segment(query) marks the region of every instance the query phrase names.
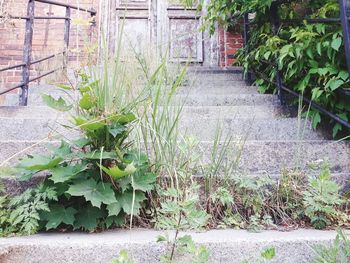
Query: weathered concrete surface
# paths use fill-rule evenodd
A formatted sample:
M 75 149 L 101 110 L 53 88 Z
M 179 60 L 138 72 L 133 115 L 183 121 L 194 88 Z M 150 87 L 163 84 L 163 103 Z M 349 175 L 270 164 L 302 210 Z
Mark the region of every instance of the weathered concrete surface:
M 156 242 L 157 237 L 165 232 L 141 229 L 119 230 L 94 234 L 78 233 L 71 233 L 67 234 L 53 233 L 40 234 L 28 237 L 0 238 L 0 262 L 5 263 L 94 263 L 108 263 L 112 258 L 117 256 L 120 250 L 126 249 L 137 263 L 152 263 L 159 262 L 159 258 L 166 250 L 166 245 Z M 295 263 L 308 262 L 314 255 L 312 247 L 318 244 L 330 244 L 336 236 L 335 231 L 299 230 L 288 232 L 266 231 L 259 233 L 251 233 L 241 230 L 212 230 L 207 232 L 199 233 L 188 232 L 180 234 L 190 234 L 197 244 L 204 244 L 210 252 L 210 258 L 209 263 L 239 263 L 246 258 L 251 262 L 255 262 L 261 251 L 269 247 L 275 247 L 277 256 L 272 262 Z M 175 232 L 169 232 L 171 238 Z
M 333 172 L 340 173 L 350 173 L 350 142 L 338 142 L 318 140 L 300 141 L 296 140 L 292 141 L 257 141 L 251 140 L 247 141 L 241 140 L 233 140 L 230 150 L 233 154 L 240 155 L 238 166 L 238 170 L 248 173 L 263 173 L 276 174 L 280 173 L 283 168 L 307 168 L 309 163 L 322 160 L 327 161 L 333 166 Z M 12 141 L 0 141 L 0 163 L 20 152 L 20 153 L 8 162 L 8 164 L 15 164 L 19 158 L 31 153 L 39 153 L 44 154 L 48 152 L 47 147 L 51 145 L 59 145 L 59 141 L 27 141 L 16 140 Z M 209 163 L 211 156 L 211 149 L 214 143 L 210 141 L 201 141 L 198 147 L 198 153 L 202 154 L 204 163 Z
M 277 105 L 277 99 L 275 95 L 251 94 L 203 94 L 199 96 L 195 94 L 182 94 L 176 95 L 176 99 L 180 100 L 185 102 L 185 105 L 192 106 L 227 106 L 256 105 Z

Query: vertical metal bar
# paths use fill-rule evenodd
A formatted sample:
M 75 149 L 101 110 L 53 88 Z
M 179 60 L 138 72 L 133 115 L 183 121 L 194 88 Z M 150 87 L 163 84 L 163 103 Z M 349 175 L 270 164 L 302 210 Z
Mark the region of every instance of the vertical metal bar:
M 270 10 L 270 14 L 272 29 L 273 34 L 276 35 L 277 35 L 280 27 L 280 21 L 278 13 L 279 3 L 277 2 L 272 2 Z M 279 70 L 277 61 L 275 61 L 274 64 L 275 64 L 276 74 L 276 80 L 278 92 L 278 97 L 282 105 L 286 104 L 285 103 L 284 93 L 282 87 L 282 82 L 281 73 Z
M 350 13 L 350 0 L 339 0 L 340 10 L 340 16 L 343 32 L 343 37 L 345 49 L 346 58 L 348 71 L 350 75 L 350 27 L 349 23 Z
M 244 16 L 244 44 L 245 52 L 248 53 L 248 49 L 247 51 L 249 41 L 250 39 L 250 30 L 249 17 L 249 13 L 245 13 Z M 252 78 L 251 73 L 248 68 L 248 72 L 244 75 L 244 79 L 248 85 L 251 85 L 252 83 Z
M 21 88 L 21 92 L 19 100 L 19 105 L 24 106 L 28 105 L 27 104 L 28 98 L 28 90 L 30 74 L 30 67 L 32 52 L 33 29 L 34 23 L 34 19 L 35 1 L 33 0 L 28 0 L 27 11 L 27 15 L 25 31 L 24 47 L 23 56 L 23 61 L 24 65 L 22 71 L 22 81 L 23 85 Z
M 63 63 L 63 67 L 65 71 L 67 70 L 68 60 L 68 52 L 70 36 L 70 32 L 71 22 L 70 18 L 71 14 L 71 9 L 70 7 L 66 7 L 65 21 L 64 36 L 64 44 Z

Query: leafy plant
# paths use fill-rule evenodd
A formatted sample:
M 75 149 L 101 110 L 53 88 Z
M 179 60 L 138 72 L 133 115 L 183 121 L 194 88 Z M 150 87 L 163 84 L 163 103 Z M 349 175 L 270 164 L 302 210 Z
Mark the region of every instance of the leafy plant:
M 161 256 L 160 261 L 163 263 L 168 263 L 181 262 L 185 259 L 185 262 L 194 263 L 203 263 L 208 262 L 210 254 L 206 247 L 202 245 L 197 246 L 190 235 L 185 235 L 180 237 L 176 237 L 175 240 L 171 240 L 167 234 L 166 236 L 159 236 L 157 242 L 167 242 L 170 249 L 167 254 Z
M 41 184 L 35 188 L 26 190 L 25 192 L 18 196 L 11 198 L 11 199 L 6 196 L 0 196 L 0 236 L 6 236 L 13 233 L 29 235 L 35 233 L 40 227 L 40 217 L 41 213 L 50 211 L 49 202 L 57 201 L 57 194 L 54 188 L 42 186 Z
M 329 225 L 329 220 L 331 220 L 337 216 L 339 212 L 338 207 L 340 205 L 344 202 L 339 194 L 340 186 L 335 182 L 331 179 L 331 175 L 329 166 L 327 164 L 323 166 L 320 175 L 316 178 L 310 178 L 308 187 L 303 193 L 304 197 L 303 201 L 305 209 L 305 215 L 310 219 L 313 226 L 318 229 L 322 229 Z
M 125 250 L 121 250 L 119 253 L 118 257 L 114 259 L 113 259 L 108 263 L 134 263 L 134 262 L 129 256 L 127 251 Z
M 50 155 L 38 155 L 28 156 L 22 160 L 17 167 L 22 172 L 23 180 L 29 180 L 35 173 L 44 172 L 48 174 L 43 187 L 47 189 L 53 189 L 57 194 L 57 199 L 49 201 L 47 213 L 43 212 L 37 219 L 43 224 L 46 230 L 62 227 L 92 231 L 98 228 L 107 228 L 124 224 L 125 220 L 129 217 L 131 226 L 134 218 L 139 212 L 147 198 L 146 193 L 153 190 L 157 176 L 151 169 L 148 158 L 139 148 L 135 148 L 130 134 L 136 125 L 138 108 L 147 97 L 144 89 L 132 94 L 129 93 L 130 85 L 125 79 L 125 72 L 118 56 L 112 60 L 105 59 L 100 67 L 90 72 L 80 72 L 77 86 L 60 86 L 64 91 L 77 90 L 80 94 L 79 100 L 70 104 L 62 98 L 54 99 L 46 94 L 43 99 L 53 108 L 60 111 L 68 111 L 75 107 L 76 113 L 70 111 L 72 125 L 66 127 L 71 130 L 77 130 L 81 136 L 73 140 L 62 140 L 60 147 L 54 149 Z
M 276 254 L 276 249 L 273 247 L 269 247 L 267 248 L 266 248 L 261 252 L 260 257 L 255 259 L 253 262 L 268 262 L 275 258 Z M 248 259 L 241 262 L 244 263 L 249 263 Z
M 210 216 L 204 211 L 198 208 L 199 202 L 199 198 L 198 193 L 199 185 L 193 184 L 183 189 L 181 188 L 178 189 L 172 188 L 161 190 L 160 195 L 164 197 L 164 201 L 160 203 L 160 208 L 158 209 L 157 214 L 156 228 L 163 229 L 174 229 L 178 230 L 183 229 L 200 229 L 205 227 Z

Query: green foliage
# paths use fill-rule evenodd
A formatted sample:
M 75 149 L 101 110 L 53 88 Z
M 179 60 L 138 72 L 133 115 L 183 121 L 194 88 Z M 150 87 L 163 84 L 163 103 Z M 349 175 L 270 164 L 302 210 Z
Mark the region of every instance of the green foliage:
M 160 195 L 163 196 L 164 200 L 160 205 L 160 207 L 157 212 L 156 228 L 163 229 L 200 229 L 205 227 L 208 221 L 209 216 L 206 212 L 201 210 L 197 208 L 199 203 L 199 198 L 198 193 L 199 185 L 193 184 L 187 188 L 181 189 L 169 188 L 165 190 L 161 190 Z
M 26 190 L 23 194 L 10 199 L 5 196 L 0 196 L 0 236 L 6 236 L 12 233 L 15 233 L 29 235 L 35 233 L 40 227 L 40 215 L 44 212 L 50 212 L 49 202 L 57 201 L 57 194 L 54 188 L 50 187 L 46 187 L 43 185 L 39 185 L 38 187 Z
M 268 262 L 274 259 L 276 255 L 276 249 L 273 247 L 268 247 L 261 252 L 260 257 L 258 257 L 252 262 Z M 245 260 L 241 262 L 244 263 L 248 263 L 251 261 L 247 260 Z
M 350 241 L 347 234 L 343 231 L 338 230 L 336 238 L 333 243 L 329 246 L 323 245 L 318 245 L 314 247 L 313 248 L 314 252 L 316 255 L 312 260 L 313 263 L 345 263 L 349 262 L 350 258 Z
M 339 194 L 340 186 L 335 182 L 331 180 L 331 175 L 329 167 L 327 165 L 322 168 L 320 175 L 316 178 L 310 178 L 308 188 L 303 192 L 304 198 L 303 202 L 305 208 L 305 215 L 310 219 L 313 226 L 318 229 L 323 229 L 328 225 L 330 220 L 338 215 L 338 206 L 342 204 L 344 201 Z
M 129 256 L 127 251 L 125 250 L 121 250 L 119 253 L 118 257 L 114 259 L 113 259 L 108 263 L 134 263 L 134 262 Z
M 137 216 L 146 198 L 146 193 L 153 190 L 156 179 L 156 174 L 152 172 L 147 156 L 133 146 L 133 141 L 130 135 L 136 124 L 137 116 L 137 110 L 144 98 L 141 90 L 139 95 L 129 96 L 122 80 L 124 75 L 118 58 L 105 64 L 92 75 L 82 71 L 79 76 L 80 80 L 76 87 L 62 86 L 63 91 L 77 89 L 81 95 L 79 101 L 70 104 L 62 99 L 56 100 L 48 95 L 44 95 L 44 101 L 53 108 L 62 111 L 67 111 L 75 107 L 76 113 L 71 112 L 72 127 L 66 128 L 80 131 L 81 137 L 73 141 L 63 140 L 60 146 L 47 155 L 36 155 L 28 156 L 21 160 L 17 167 L 22 174 L 22 179 L 27 180 L 40 171 L 49 174 L 43 184 L 44 193 L 52 189 L 56 194 L 55 199 L 43 199 L 39 193 L 33 193 L 33 199 L 39 198 L 44 203 L 34 210 L 31 199 L 23 199 L 19 202 L 12 203 L 18 214 L 16 224 L 22 224 L 23 209 L 31 209 L 31 219 L 19 228 L 29 234 L 34 233 L 41 226 L 47 230 L 61 228 L 79 229 L 93 231 L 99 228 L 108 228 L 123 224 L 126 217 L 130 218 L 130 225 L 133 217 Z M 112 70 L 114 76 L 105 75 Z
M 345 198 L 345 194 L 341 195 L 339 194 L 340 187 L 332 178 L 328 164 L 321 164 L 321 166 L 314 166 L 310 172 L 313 176 L 308 176 L 303 172 L 299 170 L 285 170 L 277 181 L 273 180 L 268 176 L 251 177 L 247 176 L 233 176 L 231 181 L 219 181 L 206 200 L 206 206 L 207 212 L 211 217 L 208 224 L 221 228 L 242 228 L 254 232 L 258 232 L 264 229 L 275 229 L 278 227 L 286 227 L 288 228 L 300 225 L 311 225 L 315 228 L 323 228 L 327 226 L 345 226 L 349 224 L 350 219 L 348 215 L 348 203 Z M 318 176 L 314 175 L 319 172 Z
M 289 87 L 327 109 L 346 121 L 350 121 L 350 100 L 347 96 L 343 96 L 340 90 L 350 88 L 349 79 L 344 52 L 344 46 L 340 24 L 325 24 L 321 23 L 309 24 L 303 19 L 308 18 L 316 19 L 321 18 L 339 18 L 339 3 L 335 0 L 320 1 L 316 0 L 305 1 L 297 0 L 284 2 L 279 9 L 279 15 L 281 19 L 291 19 L 300 20 L 299 24 L 293 25 L 283 24 L 278 30 L 277 36 L 273 33 L 269 11 L 272 1 L 241 0 L 237 1 L 226 0 L 210 1 L 207 7 L 207 11 L 204 20 L 204 28 L 208 28 L 210 32 L 214 33 L 217 21 L 226 28 L 233 26 L 240 26 L 244 13 L 250 13 L 252 22 L 249 42 L 247 46 L 239 51 L 237 57 L 238 63 L 248 70 L 256 72 L 256 82 L 260 92 L 276 92 L 276 86 L 270 82 L 274 82 L 277 72 L 273 62 L 277 62 L 278 69 L 282 74 L 285 85 Z M 341 125 L 321 114 L 313 108 L 307 115 L 312 119 L 312 125 L 314 129 L 321 123 L 327 123 L 333 127 L 332 133 L 335 138 L 343 129 Z M 202 1 L 198 8 L 203 7 Z
M 176 236 L 175 240 L 171 240 L 168 235 L 164 236 L 159 236 L 157 242 L 167 242 L 169 250 L 166 254 L 161 256 L 160 262 L 164 263 L 168 263 L 183 262 L 183 261 L 191 263 L 204 263 L 208 262 L 210 254 L 206 247 L 203 245 L 196 245 L 190 235 L 185 235 L 180 237 Z
M 219 187 L 214 193 L 211 197 L 213 202 L 217 202 L 224 206 L 228 206 L 233 204 L 234 202 L 233 197 L 229 190 L 227 188 L 223 187 Z

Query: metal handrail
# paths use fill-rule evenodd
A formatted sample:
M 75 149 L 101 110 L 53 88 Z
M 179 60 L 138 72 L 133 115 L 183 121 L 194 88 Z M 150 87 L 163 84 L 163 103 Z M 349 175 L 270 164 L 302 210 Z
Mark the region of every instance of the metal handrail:
M 28 0 L 27 11 L 27 16 L 11 16 L 8 18 L 17 19 L 22 19 L 26 20 L 25 37 L 24 41 L 23 56 L 23 63 L 5 67 L 0 69 L 0 73 L 1 72 L 17 68 L 22 68 L 22 79 L 21 83 L 14 86 L 3 91 L 0 91 L 0 95 L 2 95 L 19 88 L 22 90 L 20 97 L 19 105 L 26 106 L 28 99 L 28 95 L 29 83 L 49 75 L 57 71 L 59 69 L 51 70 L 43 74 L 33 78 L 30 78 L 30 66 L 34 65 L 55 57 L 61 54 L 66 55 L 68 50 L 70 33 L 71 19 L 71 9 L 72 9 L 89 13 L 93 17 L 98 13 L 92 9 L 87 9 L 81 8 L 77 6 L 72 5 L 49 0 Z M 32 61 L 32 57 L 31 50 L 32 52 L 33 29 L 35 19 L 60 19 L 65 20 L 64 29 L 64 51 L 54 54 Z M 65 16 L 53 16 L 49 17 L 45 16 L 35 16 L 35 2 L 37 2 L 59 6 L 66 8 L 66 12 Z M 63 68 L 67 67 L 66 56 L 63 64 Z
M 47 0 L 36 0 L 34 1 L 39 2 L 54 5 L 68 8 L 90 13 L 93 17 L 94 16 L 97 14 L 96 10 L 92 9 L 87 9 L 72 5 L 59 2 L 55 1 Z
M 345 50 L 347 65 L 349 74 L 350 76 L 350 0 L 339 0 L 340 10 L 340 18 L 331 18 L 309 19 L 300 20 L 294 19 L 281 20 L 278 15 L 278 8 L 284 2 L 276 1 L 272 2 L 270 9 L 270 21 L 274 35 L 277 35 L 280 27 L 284 24 L 296 24 L 305 21 L 309 23 L 323 23 L 330 24 L 334 23 L 341 24 L 343 31 L 343 37 L 345 45 Z M 287 92 L 293 96 L 301 98 L 312 107 L 349 129 L 350 129 L 350 122 L 345 121 L 335 114 L 325 109 L 325 108 L 286 86 L 282 80 L 282 72 L 278 69 L 276 60 L 275 62 L 262 61 L 273 66 L 276 70 L 276 74 L 275 81 L 272 81 L 268 78 L 262 77 L 260 72 L 253 72 L 249 70 L 245 76 L 245 81 L 250 84 L 252 83 L 252 74 L 257 74 L 266 81 L 277 86 L 278 96 L 281 104 L 285 104 L 285 96 L 284 92 Z M 250 29 L 251 25 L 257 25 L 257 22 L 249 22 L 249 14 L 244 14 L 244 46 L 248 45 L 250 34 Z M 341 89 L 339 92 L 346 96 L 350 96 L 350 90 Z

